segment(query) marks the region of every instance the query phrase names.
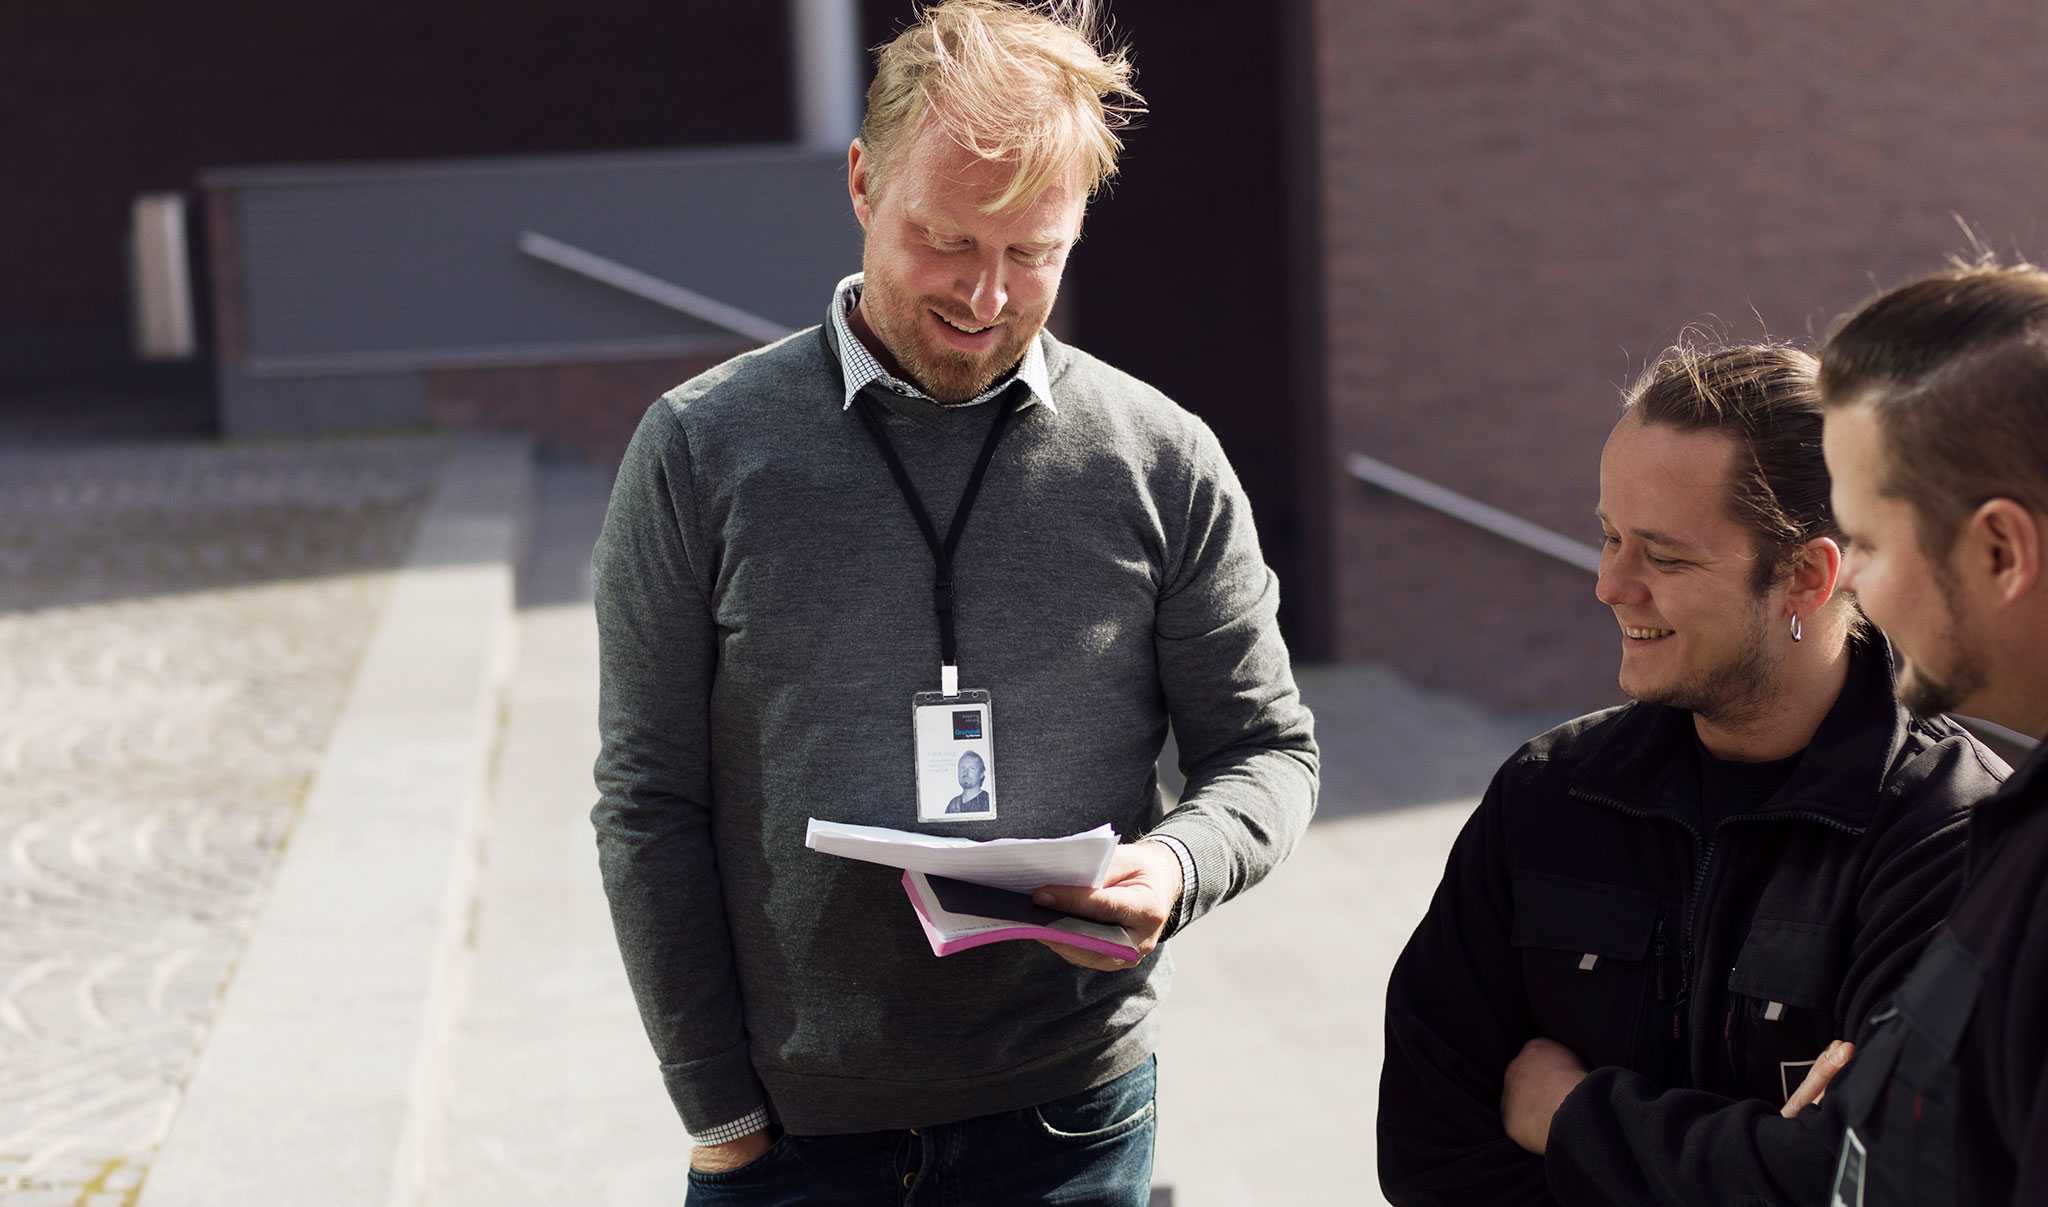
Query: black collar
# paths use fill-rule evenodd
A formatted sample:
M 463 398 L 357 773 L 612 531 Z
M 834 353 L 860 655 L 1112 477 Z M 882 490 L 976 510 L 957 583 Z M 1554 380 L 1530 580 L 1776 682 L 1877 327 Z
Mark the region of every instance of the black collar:
M 1817 815 L 1841 827 L 1862 832 L 1876 814 L 1884 781 L 1913 719 L 1895 698 L 1896 666 L 1889 644 L 1880 634 L 1851 638 L 1849 670 L 1842 690 L 1802 755 L 1796 771 L 1756 813 Z M 1691 752 L 1696 733 L 1691 712 L 1665 706 L 1635 703 L 1623 710 L 1598 730 L 1571 779 L 1570 792 L 1634 812 L 1692 822 L 1697 807 L 1698 786 Z
M 2048 741 L 2038 745 L 2014 770 L 1999 789 L 1973 808 L 1971 826 L 1972 864 L 1978 860 L 1975 851 L 1979 844 L 1995 840 L 2026 817 L 2048 805 Z

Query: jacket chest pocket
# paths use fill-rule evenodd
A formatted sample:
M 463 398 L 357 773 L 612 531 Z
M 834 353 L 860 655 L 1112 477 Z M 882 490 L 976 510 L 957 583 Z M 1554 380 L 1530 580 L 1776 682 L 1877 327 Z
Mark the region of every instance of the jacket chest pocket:
M 1639 1066 L 1638 1048 L 1652 984 L 1649 954 L 1658 911 L 1654 897 L 1640 890 L 1537 872 L 1518 872 L 1514 878 L 1515 907 L 1511 942 L 1516 949 L 1538 1032 L 1571 1048 L 1590 1069 L 1610 1065 Z
M 1804 1079 L 1824 1047 L 1839 1036 L 1829 1034 L 1840 977 L 1841 948 L 1836 927 L 1757 917 L 1727 978 L 1729 994 L 1723 1025 L 1724 1053 L 1730 1073 L 1739 1081 L 1739 1096 L 1759 1098 L 1781 1105 Z
M 1920 961 L 1902 985 L 1893 1005 L 1873 1016 L 1853 1064 L 1843 1077 L 1844 1116 L 1851 1131 L 1835 1173 L 1838 1189 L 1847 1180 L 1864 1184 L 1867 1203 L 1909 1202 L 1922 1207 L 1953 1207 L 1958 1202 L 1956 1141 L 1958 1076 L 1953 1059 L 1974 1007 L 1982 975 L 1977 959 L 1944 929 L 1938 932 Z

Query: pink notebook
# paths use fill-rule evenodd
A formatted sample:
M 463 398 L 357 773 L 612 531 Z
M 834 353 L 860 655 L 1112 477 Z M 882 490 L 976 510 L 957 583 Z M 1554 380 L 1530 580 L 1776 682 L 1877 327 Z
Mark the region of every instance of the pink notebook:
M 1128 932 L 1120 927 L 1079 919 L 1034 904 L 1029 895 L 906 870 L 901 880 L 934 954 L 941 957 L 993 943 L 1014 940 L 1049 940 L 1134 962 L 1139 956 Z

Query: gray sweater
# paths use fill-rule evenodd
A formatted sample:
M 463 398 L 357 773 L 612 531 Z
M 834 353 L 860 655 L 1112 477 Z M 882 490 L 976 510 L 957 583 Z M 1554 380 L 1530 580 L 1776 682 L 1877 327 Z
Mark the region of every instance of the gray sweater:
M 893 870 L 817 854 L 802 845 L 807 817 L 916 830 L 910 697 L 939 687 L 932 557 L 859 417 L 843 410 L 837 357 L 816 327 L 716 367 L 663 396 L 646 414 L 625 456 L 593 561 L 601 655 L 599 800 L 593 812 L 603 877 L 627 971 L 666 1084 L 687 1128 L 700 1133 L 767 1105 L 789 1131 L 810 1135 L 929 1125 L 1033 1105 L 1110 1080 L 1145 1060 L 1154 1045 L 1153 1012 L 1172 976 L 1165 944 L 1137 968 L 1108 974 L 1075 968 L 1035 943 L 1007 943 L 934 958 Z M 997 452 L 955 559 L 961 685 L 994 693 L 994 764 L 1004 783 L 999 821 L 929 828 L 977 838 L 1061 835 L 1111 822 L 1125 839 L 1164 832 L 1184 843 L 1196 866 L 1183 917 L 1188 922 L 1260 880 L 1290 851 L 1314 811 L 1318 753 L 1276 623 L 1277 584 L 1261 558 L 1246 498 L 1208 428 L 1147 385 L 1044 335 L 1056 411 L 1036 405 L 1017 415 Z M 885 426 L 943 534 L 987 430 L 988 407 L 949 408 L 891 395 Z M 1171 720 L 1188 784 L 1179 806 L 1165 816 L 1154 767 Z

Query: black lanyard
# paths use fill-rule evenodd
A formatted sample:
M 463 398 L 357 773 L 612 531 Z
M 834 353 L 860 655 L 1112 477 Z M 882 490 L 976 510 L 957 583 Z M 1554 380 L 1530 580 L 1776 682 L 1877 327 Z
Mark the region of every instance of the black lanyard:
M 869 398 L 865 390 L 857 398 L 855 407 L 882 454 L 893 477 L 925 539 L 935 561 L 934 606 L 940 633 L 942 665 L 957 666 L 957 645 L 954 620 L 953 559 L 968 518 L 999 443 L 1015 411 L 1007 404 L 1008 389 L 990 401 L 997 412 L 942 542 L 876 411 L 880 404 Z

